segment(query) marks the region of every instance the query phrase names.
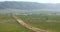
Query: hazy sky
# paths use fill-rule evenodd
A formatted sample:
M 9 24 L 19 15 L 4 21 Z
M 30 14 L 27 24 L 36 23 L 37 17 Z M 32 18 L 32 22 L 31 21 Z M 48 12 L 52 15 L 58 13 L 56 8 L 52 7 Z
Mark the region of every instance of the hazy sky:
M 34 2 L 45 3 L 60 3 L 60 0 L 0 0 L 1 1 L 23 1 L 30 2 Z

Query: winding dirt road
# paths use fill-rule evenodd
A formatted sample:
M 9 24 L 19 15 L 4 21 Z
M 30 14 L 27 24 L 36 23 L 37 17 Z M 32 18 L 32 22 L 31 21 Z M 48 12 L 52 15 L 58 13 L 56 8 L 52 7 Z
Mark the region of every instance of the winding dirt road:
M 47 30 L 43 30 L 35 27 L 33 27 L 30 25 L 29 25 L 19 18 L 15 16 L 13 16 L 18 22 L 19 23 L 25 27 L 32 30 L 36 32 L 49 32 Z

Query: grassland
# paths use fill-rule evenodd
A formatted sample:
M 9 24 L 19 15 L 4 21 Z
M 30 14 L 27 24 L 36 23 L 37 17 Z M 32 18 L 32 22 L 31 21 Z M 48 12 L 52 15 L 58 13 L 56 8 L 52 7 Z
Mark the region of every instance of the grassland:
M 60 11 L 58 10 L 51 9 L 53 10 L 49 9 L 45 9 L 35 10 L 26 10 L 14 9 L 0 9 L 0 15 L 12 15 L 10 14 L 17 15 L 34 15 L 32 14 L 39 15 L 60 15 Z
M 36 16 L 30 15 L 32 16 L 17 16 L 19 17 L 24 21 L 29 24 L 36 27 L 47 30 L 50 32 L 60 32 L 60 16 L 38 16 L 34 15 Z
M 33 31 L 28 29 L 21 25 L 11 16 L 0 16 L 0 32 L 35 32 Z
M 60 15 L 60 12 L 56 10 L 56 11 L 55 10 L 54 11 L 53 10 L 46 10 L 45 9 L 43 10 L 43 9 L 42 10 L 39 10 L 37 11 L 37 10 L 28 11 L 28 10 L 19 10 L 17 9 L 16 11 L 15 9 L 2 9 L 2 10 L 0 10 L 0 14 L 1 16 L 0 16 L 0 32 L 34 32 L 34 31 L 30 30 L 22 26 L 23 26 L 16 22 L 16 20 L 12 16 L 10 16 L 12 13 L 13 15 L 20 15 L 20 16 L 17 16 L 20 17 L 24 21 L 29 24 L 31 25 L 39 28 L 38 28 L 45 29 L 45 30 L 49 30 L 49 32 L 60 32 L 60 16 L 56 16 L 56 15 Z M 40 16 L 40 15 L 47 15 L 47 14 L 52 14 L 52 16 Z M 29 16 L 24 16 L 26 14 L 26 15 L 29 15 Z M 4 15 L 8 15 L 8 16 L 4 16 Z M 35 15 L 33 15 L 34 13 Z M 37 14 L 39 15 L 37 16 Z M 22 17 L 21 15 L 23 15 Z M 55 16 L 53 16 L 54 14 Z M 30 16 L 30 15 L 32 15 Z

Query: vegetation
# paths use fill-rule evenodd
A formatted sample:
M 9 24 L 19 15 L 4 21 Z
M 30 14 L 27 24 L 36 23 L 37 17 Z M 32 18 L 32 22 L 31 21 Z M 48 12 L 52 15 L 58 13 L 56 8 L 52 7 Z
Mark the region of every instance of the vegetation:
M 26 28 L 20 24 L 11 16 L 0 16 L 0 32 L 35 32 L 31 30 L 30 30 Z
M 26 10 L 14 9 L 0 9 L 0 16 L 8 15 L 6 16 L 15 15 L 43 15 L 41 16 L 46 15 L 60 15 L 60 11 L 59 10 L 55 10 L 51 9 L 53 10 L 48 9 L 44 9 L 36 10 Z
M 24 21 L 29 24 L 36 27 L 47 30 L 50 32 L 60 32 L 60 16 L 54 15 L 56 16 L 41 16 L 37 15 L 39 16 L 36 15 L 32 16 L 34 15 L 28 16 L 30 15 L 26 16 L 17 16 L 19 17 Z
M 20 15 L 17 17 L 19 17 L 28 24 L 42 29 L 48 30 L 50 32 L 60 32 L 60 4 L 55 4 L 47 3 L 43 3 L 29 2 L 24 2 L 10 1 L 3 1 L 5 2 L 0 2 L 0 32 L 35 32 L 33 31 L 28 29 L 23 26 L 17 22 L 16 21 L 12 16 L 15 15 Z

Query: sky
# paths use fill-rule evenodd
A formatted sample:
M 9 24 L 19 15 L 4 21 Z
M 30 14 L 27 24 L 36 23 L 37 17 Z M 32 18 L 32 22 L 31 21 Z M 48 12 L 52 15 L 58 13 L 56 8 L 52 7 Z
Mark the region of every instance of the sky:
M 29 2 L 33 2 L 44 3 L 60 3 L 60 0 L 0 0 L 0 2 L 5 1 L 22 1 Z

